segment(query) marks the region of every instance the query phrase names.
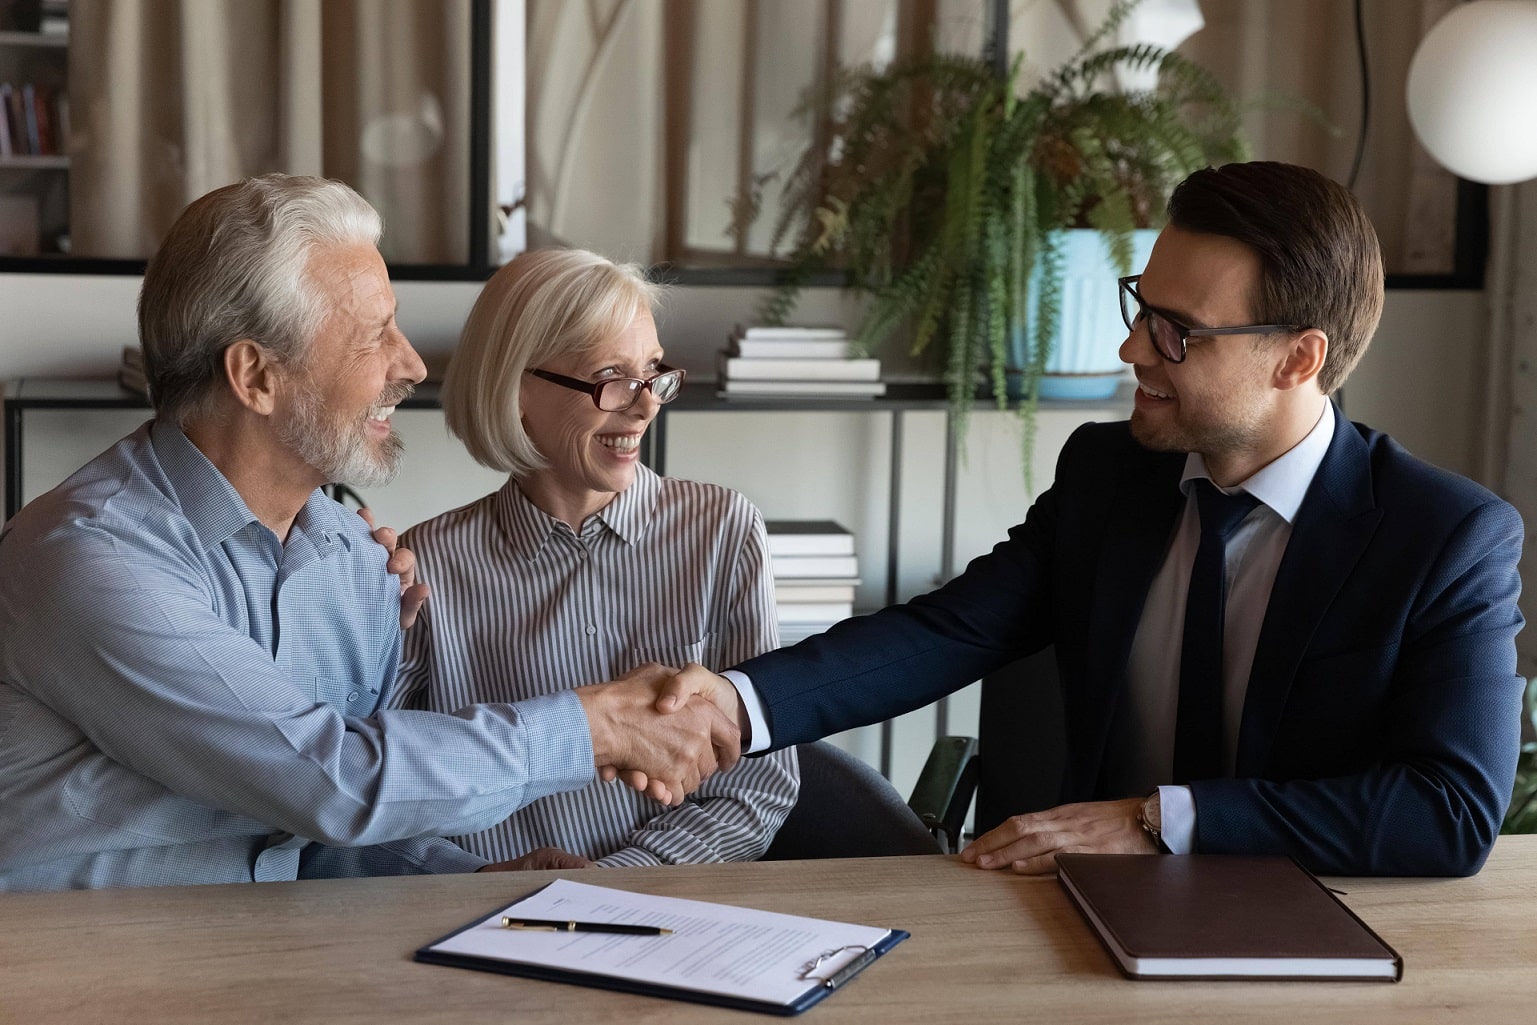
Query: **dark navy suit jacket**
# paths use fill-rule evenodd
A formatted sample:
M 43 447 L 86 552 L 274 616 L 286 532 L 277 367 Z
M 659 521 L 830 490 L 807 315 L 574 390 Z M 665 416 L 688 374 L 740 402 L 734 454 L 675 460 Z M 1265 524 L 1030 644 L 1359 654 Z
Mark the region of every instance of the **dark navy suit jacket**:
M 1435 875 L 1475 873 L 1489 851 L 1510 798 L 1518 749 L 1522 681 L 1515 673 L 1522 522 L 1515 509 L 1473 482 L 1418 461 L 1387 436 L 1349 422 L 1336 410 L 1335 435 L 1294 521 L 1257 644 L 1236 751 L 1236 778 L 1193 782 L 1200 853 L 1287 853 L 1319 873 Z M 940 590 L 834 627 L 825 634 L 741 665 L 762 696 L 775 747 L 803 742 L 923 706 L 1022 656 L 1054 644 L 1060 671 L 1068 746 L 1063 801 L 1124 797 L 1100 789 L 1133 636 L 1182 507 L 1183 454 L 1150 452 L 1133 441 L 1126 423 L 1085 425 L 1063 447 L 1055 482 L 1004 540 Z

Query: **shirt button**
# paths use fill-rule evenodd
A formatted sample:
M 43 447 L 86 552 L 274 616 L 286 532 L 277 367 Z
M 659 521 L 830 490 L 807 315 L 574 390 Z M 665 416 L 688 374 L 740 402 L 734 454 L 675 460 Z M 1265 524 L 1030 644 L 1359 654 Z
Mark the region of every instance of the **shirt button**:
M 595 625 L 588 625 L 585 630 L 586 634 L 590 636 L 595 634 L 597 631 Z
M 349 702 L 356 700 L 359 696 L 359 691 L 355 691 L 348 695 L 347 700 Z

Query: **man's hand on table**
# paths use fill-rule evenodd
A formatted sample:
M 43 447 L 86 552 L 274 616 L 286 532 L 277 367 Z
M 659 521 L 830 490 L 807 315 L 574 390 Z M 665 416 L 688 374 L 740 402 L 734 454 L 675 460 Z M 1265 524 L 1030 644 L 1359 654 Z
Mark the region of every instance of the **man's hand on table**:
M 1070 804 L 1035 813 L 1013 816 L 994 829 L 976 838 L 960 852 L 961 859 L 985 869 L 1011 868 L 1021 874 L 1047 873 L 1056 870 L 1054 856 L 1059 853 L 1157 853 L 1157 847 L 1137 819 L 1143 798 L 1130 798 L 1122 800 Z

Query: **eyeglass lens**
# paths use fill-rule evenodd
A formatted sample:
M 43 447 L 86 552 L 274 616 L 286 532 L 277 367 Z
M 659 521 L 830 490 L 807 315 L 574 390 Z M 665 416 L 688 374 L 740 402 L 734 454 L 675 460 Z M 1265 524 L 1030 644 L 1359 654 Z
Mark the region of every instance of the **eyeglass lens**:
M 603 411 L 616 412 L 628 409 L 635 404 L 643 390 L 649 388 L 659 403 L 671 402 L 679 394 L 685 374 L 680 370 L 673 370 L 658 375 L 647 381 L 632 379 L 613 379 L 598 383 L 597 406 Z
M 1138 317 L 1145 319 L 1150 339 L 1162 356 L 1172 362 L 1180 362 L 1184 359 L 1185 349 L 1180 329 L 1169 320 L 1147 307 L 1132 289 L 1130 282 L 1122 282 L 1120 288 L 1120 301 L 1123 318 L 1128 330 L 1135 330 Z

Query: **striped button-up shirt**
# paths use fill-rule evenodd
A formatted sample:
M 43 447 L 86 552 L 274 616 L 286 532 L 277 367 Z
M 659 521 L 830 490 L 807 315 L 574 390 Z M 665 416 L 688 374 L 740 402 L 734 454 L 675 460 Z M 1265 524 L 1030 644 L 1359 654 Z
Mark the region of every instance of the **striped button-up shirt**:
M 448 709 L 476 701 L 520 701 L 619 676 L 642 662 L 725 667 L 777 646 L 775 607 L 764 526 L 758 511 L 740 494 L 717 486 L 658 476 L 642 465 L 633 484 L 577 530 L 537 509 L 510 480 L 499 492 L 410 529 L 401 542 L 415 553 L 419 576 L 433 589 L 418 624 L 407 633 L 400 685 L 390 701 L 397 706 Z M 512 859 L 540 846 L 556 846 L 609 866 L 747 860 L 760 856 L 798 796 L 798 768 L 792 750 L 752 759 L 709 779 L 683 805 L 668 810 L 618 783 L 595 781 L 582 790 L 543 797 L 489 830 L 454 838 L 466 849 L 494 861 Z
M 579 702 L 569 693 L 448 713 L 377 711 L 396 675 L 400 646 L 398 581 L 384 572 L 385 554 L 359 517 L 315 492 L 282 540 L 259 522 L 229 483 L 176 427 L 156 422 L 125 439 L 12 519 L 0 540 L 0 890 L 277 880 L 308 876 L 468 870 L 484 864 L 440 836 L 485 828 L 528 801 L 594 779 L 590 736 Z

